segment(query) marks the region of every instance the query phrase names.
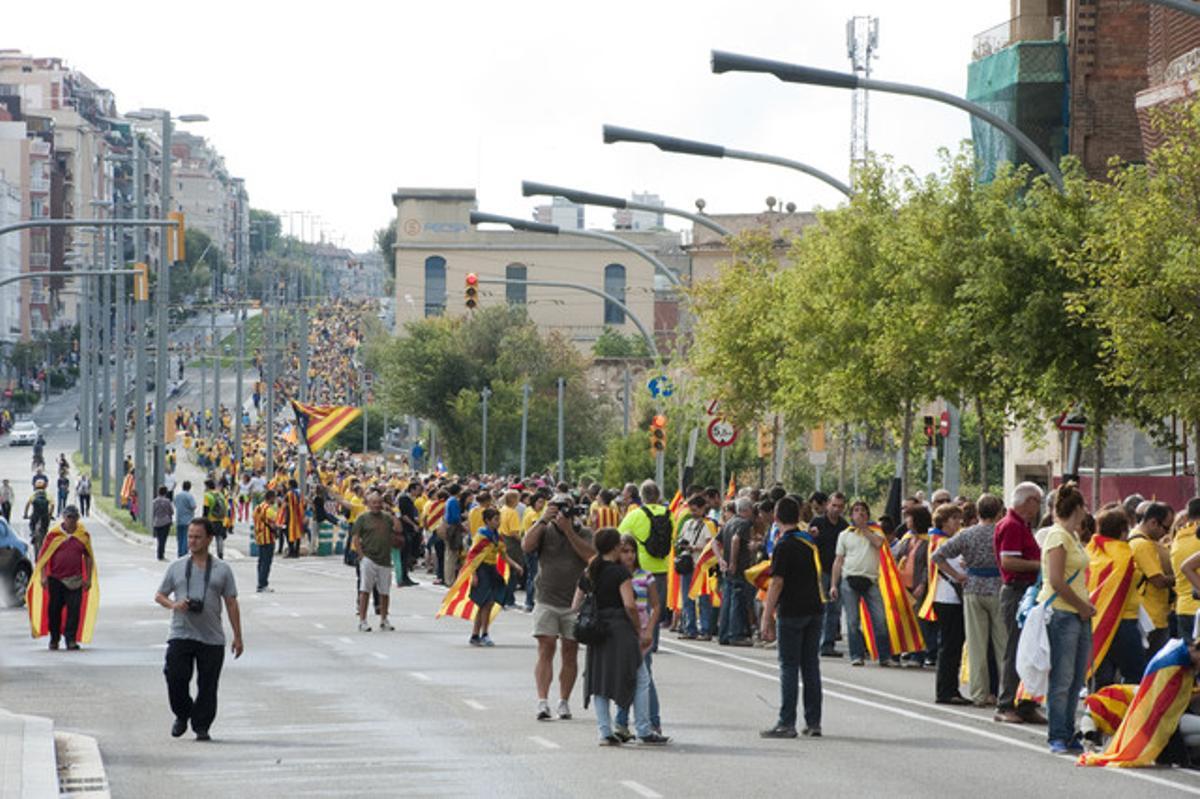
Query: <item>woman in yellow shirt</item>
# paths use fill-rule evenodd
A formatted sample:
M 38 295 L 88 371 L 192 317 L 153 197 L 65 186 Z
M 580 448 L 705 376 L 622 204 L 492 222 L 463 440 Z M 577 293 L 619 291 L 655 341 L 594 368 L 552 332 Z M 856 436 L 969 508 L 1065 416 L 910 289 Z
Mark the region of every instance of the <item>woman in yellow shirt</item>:
M 1052 610 L 1048 623 L 1051 664 L 1047 697 L 1049 747 L 1052 754 L 1081 754 L 1083 750 L 1075 726 L 1076 709 L 1091 657 L 1091 618 L 1096 612 L 1088 597 L 1086 579 L 1089 558 L 1078 536 L 1087 511 L 1083 496 L 1073 482 L 1059 488 L 1054 507 L 1054 522 L 1042 540 L 1041 563 L 1043 584 L 1037 601 L 1051 603 Z

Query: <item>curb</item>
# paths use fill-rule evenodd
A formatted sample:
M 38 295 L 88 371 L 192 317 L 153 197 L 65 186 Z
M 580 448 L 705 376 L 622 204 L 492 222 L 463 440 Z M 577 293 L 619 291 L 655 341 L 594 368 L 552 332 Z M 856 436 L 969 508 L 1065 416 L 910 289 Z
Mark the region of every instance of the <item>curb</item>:
M 15 741 L 16 745 L 0 746 L 0 799 L 46 799 L 60 795 L 56 768 L 53 722 L 50 718 L 14 714 L 0 709 L 0 741 Z
M 151 547 L 156 545 L 155 537 L 131 532 L 93 505 L 92 514 L 101 520 L 114 535 L 128 543 L 135 545 Z M 225 550 L 225 560 L 242 560 L 248 557 L 243 551 L 232 546 L 227 543 Z M 170 539 L 174 538 L 175 533 L 171 532 Z
M 79 734 L 58 732 L 54 736 L 60 797 L 87 797 L 97 799 L 109 799 L 111 793 L 103 761 L 95 738 Z

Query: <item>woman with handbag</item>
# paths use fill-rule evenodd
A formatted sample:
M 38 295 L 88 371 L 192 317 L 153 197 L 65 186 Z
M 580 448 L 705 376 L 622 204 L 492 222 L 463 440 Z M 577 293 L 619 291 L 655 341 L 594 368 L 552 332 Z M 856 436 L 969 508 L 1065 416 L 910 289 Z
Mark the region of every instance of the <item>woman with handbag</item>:
M 585 703 L 588 697 L 594 705 L 601 746 L 619 746 L 623 742 L 614 733 L 611 712 L 612 701 L 620 708 L 629 705 L 635 698 L 639 665 L 642 661 L 639 637 L 640 620 L 630 572 L 619 563 L 621 536 L 614 528 L 606 528 L 597 532 L 593 541 L 597 554 L 592 558 L 580 580 L 573 605 L 580 613 L 575 636 L 587 646 L 585 678 Z M 652 733 L 642 739 L 646 743 L 662 743 L 661 736 Z
M 1084 751 L 1076 729 L 1076 710 L 1091 656 L 1091 619 L 1096 611 L 1089 599 L 1086 587 L 1086 575 L 1089 559 L 1078 534 L 1087 511 L 1084 499 L 1074 483 L 1068 483 L 1058 490 L 1054 505 L 1054 523 L 1046 532 L 1041 544 L 1041 568 L 1045 578 L 1037 602 L 1049 604 L 1051 611 L 1047 627 L 1050 650 L 1049 686 L 1047 696 L 1049 750 L 1054 754 L 1079 754 Z

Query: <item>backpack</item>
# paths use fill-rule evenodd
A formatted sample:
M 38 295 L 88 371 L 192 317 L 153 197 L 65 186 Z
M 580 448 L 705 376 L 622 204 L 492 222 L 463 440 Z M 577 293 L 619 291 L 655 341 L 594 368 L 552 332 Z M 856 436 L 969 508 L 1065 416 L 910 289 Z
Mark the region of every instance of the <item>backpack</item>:
M 209 510 L 209 518 L 223 522 L 227 515 L 227 505 L 224 496 L 218 492 L 210 493 Z
M 44 492 L 39 492 L 34 495 L 31 505 L 33 518 L 49 518 L 50 504 L 48 498 Z
M 603 642 L 606 636 L 606 631 L 602 621 L 599 616 L 598 605 L 594 589 L 588 581 L 587 588 L 577 613 L 574 629 L 574 638 L 577 642 L 586 646 L 594 646 Z
M 654 558 L 660 559 L 668 556 L 671 548 L 672 530 L 672 524 L 669 513 L 655 515 L 643 505 L 640 509 L 646 514 L 650 522 L 649 533 L 643 545 L 648 555 Z

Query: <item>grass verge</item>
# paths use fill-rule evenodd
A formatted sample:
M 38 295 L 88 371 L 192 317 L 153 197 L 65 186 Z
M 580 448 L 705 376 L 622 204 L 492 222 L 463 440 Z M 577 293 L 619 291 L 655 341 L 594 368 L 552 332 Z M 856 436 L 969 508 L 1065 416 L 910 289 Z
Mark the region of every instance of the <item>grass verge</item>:
M 92 500 L 95 507 L 130 533 L 149 536 L 150 532 L 143 524 L 135 520 L 128 511 L 118 507 L 115 498 L 100 494 L 100 483 L 93 475 L 91 467 L 84 463 L 80 452 L 73 452 L 71 458 L 73 465 L 79 474 L 85 474 L 92 478 L 93 495 Z

